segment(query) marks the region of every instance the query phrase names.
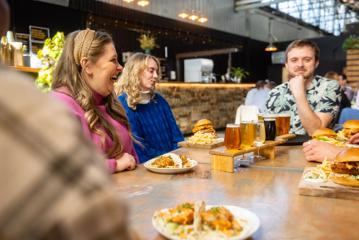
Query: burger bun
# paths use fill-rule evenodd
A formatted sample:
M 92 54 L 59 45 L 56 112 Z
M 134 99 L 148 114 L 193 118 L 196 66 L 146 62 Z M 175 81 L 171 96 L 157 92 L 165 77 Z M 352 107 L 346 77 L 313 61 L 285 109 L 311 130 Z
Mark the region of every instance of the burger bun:
M 334 138 L 337 136 L 336 132 L 334 130 L 327 128 L 320 128 L 316 130 L 315 130 L 312 135 L 313 138 L 320 137 L 320 136 L 324 136 Z
M 333 174 L 330 176 L 330 180 L 331 180 L 335 183 L 342 185 L 354 187 L 359 187 L 359 179 L 353 177 L 353 175 L 345 174 Z
M 215 133 L 214 126 L 213 128 L 213 124 L 210 120 L 206 119 L 202 119 L 198 121 L 197 121 L 194 126 L 192 130 L 193 133 L 199 132 L 206 133 L 206 132 L 211 133 Z
M 350 128 L 348 129 L 358 128 L 359 130 L 359 120 L 347 120 L 345 123 L 344 121 L 343 128 Z
M 344 150 L 337 154 L 337 156 L 335 158 L 335 162 L 359 162 L 359 148 L 349 148 L 345 150 Z

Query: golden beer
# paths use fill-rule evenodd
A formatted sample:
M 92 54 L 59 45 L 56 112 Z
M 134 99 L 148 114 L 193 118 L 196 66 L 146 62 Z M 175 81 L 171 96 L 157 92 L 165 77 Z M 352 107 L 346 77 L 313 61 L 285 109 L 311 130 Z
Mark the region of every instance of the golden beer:
M 262 114 L 258 114 L 258 121 L 264 121 L 264 115 Z
M 254 143 L 256 135 L 256 123 L 252 122 L 241 122 L 240 126 L 241 140 L 241 147 L 250 147 L 254 145 Z
M 255 141 L 257 145 L 263 144 L 264 143 L 266 139 L 266 135 L 264 122 L 265 121 L 261 120 L 256 124 L 256 136 Z
M 227 124 L 226 126 L 225 133 L 224 144 L 227 149 L 239 149 L 241 144 L 240 128 L 239 125 L 235 124 Z
M 280 114 L 276 115 L 276 135 L 278 136 L 288 134 L 290 129 L 290 115 L 288 114 Z

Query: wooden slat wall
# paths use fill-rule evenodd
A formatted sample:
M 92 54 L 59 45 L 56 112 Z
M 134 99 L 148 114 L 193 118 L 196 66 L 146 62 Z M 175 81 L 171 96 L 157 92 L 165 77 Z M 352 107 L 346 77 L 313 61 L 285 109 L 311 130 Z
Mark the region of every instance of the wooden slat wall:
M 347 54 L 346 71 L 347 79 L 349 84 L 356 88 L 359 86 L 359 50 L 347 50 Z

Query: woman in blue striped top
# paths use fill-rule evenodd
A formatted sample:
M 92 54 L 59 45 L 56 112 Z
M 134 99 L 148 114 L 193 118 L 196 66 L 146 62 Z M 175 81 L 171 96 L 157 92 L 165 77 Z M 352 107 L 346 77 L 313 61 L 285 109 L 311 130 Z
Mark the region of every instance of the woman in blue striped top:
M 119 93 L 119 99 L 125 109 L 131 127 L 132 133 L 138 141 L 135 148 L 141 163 L 160 155 L 178 148 L 177 143 L 184 139 L 182 134 L 177 125 L 169 104 L 159 93 L 155 92 L 155 84 L 160 78 L 160 64 L 157 58 L 143 53 L 136 53 L 129 58 L 125 65 L 119 81 L 118 89 Z

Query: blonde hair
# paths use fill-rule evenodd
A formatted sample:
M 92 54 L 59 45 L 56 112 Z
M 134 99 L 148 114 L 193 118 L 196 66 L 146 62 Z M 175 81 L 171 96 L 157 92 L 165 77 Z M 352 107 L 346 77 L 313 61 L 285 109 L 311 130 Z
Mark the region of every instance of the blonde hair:
M 140 92 L 141 76 L 148 66 L 149 59 L 153 59 L 156 63 L 158 67 L 157 71 L 158 79 L 161 79 L 160 72 L 160 64 L 159 60 L 155 57 L 147 54 L 141 53 L 134 53 L 128 60 L 125 65 L 117 86 L 116 87 L 118 94 L 125 93 L 127 94 L 127 104 L 131 109 L 136 110 L 137 105 L 140 101 Z M 154 92 L 152 92 L 152 98 L 154 97 Z
M 108 33 L 99 31 L 87 30 L 86 30 L 76 31 L 69 34 L 66 39 L 63 51 L 55 69 L 53 79 L 52 89 L 56 89 L 64 86 L 68 88 L 72 96 L 85 112 L 85 118 L 91 131 L 101 136 L 103 144 L 105 140 L 105 134 L 108 133 L 109 137 L 113 140 L 113 144 L 109 150 L 105 153 L 111 158 L 116 157 L 123 152 L 123 146 L 119 136 L 114 126 L 107 121 L 97 107 L 93 99 L 93 92 L 85 81 L 86 76 L 79 62 L 78 57 L 86 57 L 94 64 L 103 53 L 105 45 L 114 42 Z M 129 129 L 128 121 L 124 110 L 122 106 L 118 101 L 114 92 L 105 97 L 105 104 L 108 114 L 114 119 L 125 125 Z

